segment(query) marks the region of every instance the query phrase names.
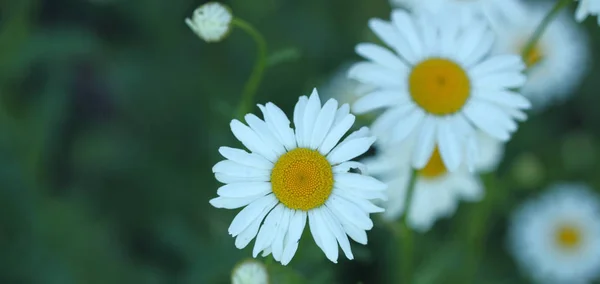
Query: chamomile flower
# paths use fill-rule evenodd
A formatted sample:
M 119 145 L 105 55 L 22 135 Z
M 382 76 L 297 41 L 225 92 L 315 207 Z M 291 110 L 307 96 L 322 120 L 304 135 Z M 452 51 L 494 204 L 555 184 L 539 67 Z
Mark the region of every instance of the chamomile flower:
M 217 2 L 209 2 L 197 8 L 193 13 L 192 18 L 186 18 L 185 22 L 193 32 L 197 34 L 202 39 L 207 42 L 219 42 L 228 34 L 233 17 L 229 8 L 222 4 Z
M 356 101 L 353 106 L 353 112 L 364 113 L 377 109 L 385 109 L 382 115 L 377 118 L 372 127 L 374 134 L 384 143 L 400 143 L 412 137 L 418 140 L 411 154 L 411 165 L 418 169 L 424 168 L 437 147 L 447 171 L 453 172 L 462 164 L 464 155 L 471 166 L 474 162 L 474 153 L 477 142 L 474 138 L 476 128 L 499 140 L 506 142 L 517 128 L 516 120 L 525 118 L 521 111 L 530 107 L 529 101 L 513 89 L 521 87 L 527 81 L 523 71 L 525 66 L 519 55 L 513 54 L 487 56 L 493 46 L 494 36 L 484 23 L 479 22 L 467 27 L 461 27 L 451 21 L 446 22 L 423 16 L 412 17 L 401 9 L 392 12 L 392 23 L 373 18 L 369 23 L 371 28 L 394 52 L 375 44 L 363 43 L 356 47 L 357 53 L 369 60 L 354 65 L 349 72 L 349 77 L 363 83 L 375 85 L 377 89 Z
M 573 89 L 577 87 L 588 70 L 589 52 L 587 34 L 571 18 L 564 14 L 556 18 L 547 28 L 538 42 L 533 48 L 529 55 L 525 56 L 524 61 L 528 67 L 526 84 L 520 89 L 523 95 L 530 99 L 534 108 L 539 109 L 555 102 L 560 102 L 573 93 Z M 551 7 L 547 5 L 535 5 L 525 11 L 527 16 L 519 19 L 515 18 L 512 24 L 497 28 L 497 52 L 502 53 L 512 52 L 520 54 L 528 40 Z
M 462 24 L 467 24 L 474 19 L 483 19 L 487 20 L 489 24 L 496 26 L 510 21 L 512 17 L 518 16 L 522 15 L 521 3 L 517 0 L 426 0 L 390 0 L 393 6 L 405 7 L 416 13 L 420 13 L 424 12 L 433 14 L 437 16 L 447 16 L 451 17 L 455 20 L 461 21 Z
M 548 191 L 538 199 L 529 201 L 520 208 L 513 217 L 509 240 L 511 251 L 521 267 L 537 281 L 541 283 L 588 283 L 600 275 L 600 201 L 597 195 L 591 192 L 587 186 L 582 184 L 569 184 L 565 183 L 551 186 Z
M 322 107 L 316 88 L 310 97 L 301 96 L 295 107 L 293 119 L 295 131 L 289 126 L 290 122 L 281 109 L 271 103 L 259 105 L 264 117 L 264 121 L 252 114 L 245 115 L 247 126 L 237 120 L 231 121 L 231 129 L 234 135 L 251 152 L 222 146 L 219 151 L 226 159 L 212 167 L 218 181 L 226 184 L 217 190 L 218 197 L 209 201 L 216 208 L 234 209 L 244 207 L 233 220 L 229 228 L 229 234 L 236 238 L 235 245 L 240 249 L 245 247 L 256 237 L 253 252 L 255 258 L 260 251 L 265 255 L 272 254 L 275 259 L 285 265 L 290 262 L 298 247 L 298 243 L 308 219 L 311 234 L 317 245 L 333 263 L 338 261 L 338 243 L 348 259 L 353 258 L 348 237 L 361 244 L 367 244 L 366 232 L 374 226 L 368 214 L 384 211 L 370 202 L 374 199 L 385 199 L 386 185 L 369 176 L 349 172 L 352 167 L 364 171 L 364 165 L 350 160 L 366 152 L 375 141 L 366 126 L 341 139 L 354 123 L 356 117 L 349 113 L 349 105 L 339 107 L 335 99 L 328 100 Z
M 482 173 L 494 170 L 501 159 L 503 152 L 503 146 L 501 142 L 479 132 L 477 138 L 480 142 L 478 159 L 473 172 L 468 170 L 465 165 L 454 172 L 448 172 L 441 159 L 439 151 L 436 149 L 425 167 L 417 172 L 410 208 L 407 218 L 410 226 L 414 229 L 421 232 L 429 230 L 438 218 L 453 216 L 460 200 L 472 202 L 481 200 L 484 194 L 484 188 L 476 173 Z M 383 204 L 386 210 L 383 214 L 384 219 L 392 221 L 400 217 L 405 211 L 404 207 L 412 169 L 406 157 L 413 145 L 404 145 L 404 147 L 384 147 L 378 148 L 379 152 L 375 157 L 365 159 L 364 163 L 372 174 L 378 177 L 384 182 L 388 184 L 388 200 Z
M 249 260 L 246 260 L 238 264 L 233 270 L 231 276 L 231 284 L 269 284 L 269 278 L 267 270 L 263 263 L 252 259 Z
M 600 13 L 600 0 L 579 0 L 579 3 L 575 13 L 575 17 L 578 22 L 582 22 L 585 19 L 590 15 L 594 16 L 598 16 Z M 600 25 L 600 17 L 598 17 L 597 20 L 598 21 L 598 25 Z

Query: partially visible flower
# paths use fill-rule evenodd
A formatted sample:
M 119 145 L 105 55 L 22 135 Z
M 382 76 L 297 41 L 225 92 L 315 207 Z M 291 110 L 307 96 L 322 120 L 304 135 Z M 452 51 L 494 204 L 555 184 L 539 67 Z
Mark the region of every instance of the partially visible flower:
M 553 21 L 544 32 L 542 36 L 529 54 L 523 58 L 528 68 L 527 72 L 528 78 L 526 83 L 521 89 L 522 94 L 530 99 L 534 108 L 540 109 L 554 102 L 559 102 L 567 98 L 580 83 L 589 68 L 589 55 L 587 34 L 566 14 L 562 14 Z M 497 53 L 521 53 L 528 40 L 551 7 L 547 5 L 539 4 L 530 6 L 526 11 L 526 17 L 519 18 L 515 17 L 513 25 L 506 25 L 497 28 L 498 38 L 497 42 Z
M 424 0 L 390 0 L 392 6 L 407 8 L 416 13 L 430 13 L 438 16 L 450 17 L 454 20 L 459 21 L 463 24 L 467 24 L 471 22 L 475 19 L 486 19 L 490 25 L 495 26 L 502 25 L 510 22 L 513 17 L 522 15 L 521 3 L 517 0 Z
M 267 270 L 263 263 L 252 259 L 241 262 L 235 266 L 232 272 L 231 277 L 231 284 L 269 284 L 269 279 Z
M 469 26 L 461 27 L 454 21 L 446 21 L 424 15 L 412 16 L 401 9 L 392 12 L 392 22 L 374 19 L 369 22 L 371 28 L 393 51 L 372 43 L 361 43 L 356 48 L 357 53 L 369 60 L 354 65 L 349 72 L 349 77 L 365 84 L 377 86 L 376 90 L 362 97 L 353 104 L 353 112 L 364 113 L 383 108 L 383 114 L 376 119 L 371 129 L 381 142 L 396 144 L 411 139 L 418 139 L 410 154 L 412 166 L 418 169 L 424 168 L 437 147 L 445 167 L 452 173 L 466 160 L 471 168 L 476 158 L 474 154 L 477 142 L 474 134 L 478 129 L 501 141 L 507 141 L 518 127 L 515 120 L 525 118 L 521 111 L 530 107 L 529 101 L 513 89 L 521 87 L 527 81 L 523 71 L 525 66 L 519 55 L 511 54 L 488 57 L 494 41 L 494 35 L 485 23 L 478 21 Z
M 585 19 L 590 15 L 597 16 L 600 14 L 600 0 L 580 0 L 580 2 L 576 10 L 575 17 L 578 22 L 582 22 Z M 599 26 L 600 24 L 600 17 L 597 18 L 598 24 Z
M 592 192 L 587 185 L 563 183 L 553 185 L 540 198 L 528 201 L 517 210 L 512 219 L 509 237 L 509 244 L 510 250 L 524 271 L 537 281 L 541 283 L 588 283 L 600 275 L 600 201 L 598 195 Z
M 197 8 L 193 13 L 192 18 L 186 18 L 185 23 L 202 39 L 207 42 L 216 42 L 220 41 L 229 33 L 231 26 L 231 22 L 233 18 L 230 9 L 222 3 L 214 2 L 209 2 Z
M 348 259 L 354 259 L 348 237 L 363 245 L 367 243 L 367 231 L 374 226 L 369 214 L 384 211 L 370 202 L 375 199 L 385 199 L 386 184 L 364 174 L 364 165 L 350 160 L 365 153 L 376 140 L 365 126 L 342 139 L 352 126 L 356 117 L 349 113 L 349 105 L 339 107 L 336 99 L 330 99 L 323 106 L 315 88 L 310 97 L 300 96 L 294 110 L 293 121 L 295 130 L 290 127 L 290 121 L 282 110 L 273 104 L 258 105 L 263 114 L 263 120 L 252 114 L 246 114 L 245 119 L 248 126 L 237 120 L 231 121 L 231 129 L 234 135 L 251 153 L 236 148 L 222 147 L 218 151 L 226 158 L 212 167 L 216 179 L 225 184 L 217 190 L 218 197 L 210 200 L 210 204 L 217 208 L 235 209 L 245 207 L 236 215 L 229 228 L 229 234 L 236 238 L 235 243 L 237 248 L 244 248 L 256 237 L 253 252 L 255 258 L 261 251 L 264 256 L 272 254 L 275 260 L 287 265 L 295 254 L 307 221 L 316 244 L 332 262 L 337 262 L 340 246 Z M 350 172 L 353 168 L 361 170 L 361 174 Z
M 352 64 L 344 64 L 336 70 L 334 74 L 329 79 L 320 89 L 320 94 L 325 98 L 334 98 L 341 104 L 348 104 L 352 105 L 357 99 L 374 89 L 374 87 L 369 85 L 363 84 L 355 80 L 348 78 L 347 73 Z
M 407 219 L 412 228 L 419 231 L 426 231 L 430 229 L 437 219 L 453 215 L 460 200 L 473 202 L 481 200 L 484 195 L 484 187 L 477 174 L 493 171 L 501 160 L 503 153 L 503 144 L 497 140 L 492 138 L 479 132 L 478 137 L 480 147 L 477 162 L 473 171 L 469 171 L 464 165 L 455 172 L 448 172 L 442 161 L 437 148 L 425 167 L 417 172 L 410 208 Z M 412 169 L 406 157 L 413 145 L 404 145 L 404 147 L 380 147 L 376 156 L 372 158 L 367 158 L 364 162 L 369 172 L 388 184 L 388 201 L 384 203 L 385 211 L 382 216 L 388 220 L 395 220 L 405 213 L 404 207 Z

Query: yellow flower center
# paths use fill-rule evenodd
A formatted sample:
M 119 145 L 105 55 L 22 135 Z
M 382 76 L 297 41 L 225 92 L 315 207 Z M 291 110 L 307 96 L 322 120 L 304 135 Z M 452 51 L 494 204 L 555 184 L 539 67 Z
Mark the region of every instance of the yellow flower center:
M 297 148 L 282 155 L 275 164 L 271 174 L 272 189 L 277 199 L 289 208 L 293 209 L 306 211 L 323 205 L 330 195 L 332 191 L 334 182 L 332 168 L 330 164 L 325 157 L 315 150 L 303 148 Z
M 429 161 L 424 168 L 418 171 L 418 174 L 422 177 L 430 179 L 436 178 L 446 173 L 447 171 L 440 154 L 438 148 L 436 147 Z
M 558 228 L 555 233 L 555 241 L 558 246 L 565 249 L 572 249 L 578 246 L 581 242 L 581 233 L 579 229 L 573 226 L 569 225 L 563 225 Z
M 523 59 L 527 67 L 530 68 L 535 65 L 539 63 L 543 59 L 544 55 L 542 50 L 537 44 L 526 56 L 525 55 Z
M 409 78 L 409 91 L 412 98 L 419 106 L 431 114 L 440 115 L 445 115 L 454 113 L 460 110 L 466 103 L 470 95 L 470 81 L 468 76 L 464 69 L 453 61 L 441 58 L 432 58 L 423 61 L 414 66 Z

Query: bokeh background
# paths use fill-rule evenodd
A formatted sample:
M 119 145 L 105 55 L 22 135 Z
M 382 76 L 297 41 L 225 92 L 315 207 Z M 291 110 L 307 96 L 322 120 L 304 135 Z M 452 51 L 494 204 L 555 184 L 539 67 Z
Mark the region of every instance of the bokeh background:
M 255 47 L 251 37 L 237 29 L 222 43 L 208 44 L 196 37 L 183 22 L 203 0 L 0 0 L 0 283 L 227 283 L 234 264 L 251 256 L 251 248 L 237 250 L 226 230 L 237 210 L 217 210 L 208 204 L 219 186 L 210 169 L 219 159 L 218 146 L 239 146 L 229 130 L 229 122 L 234 116 L 241 91 L 255 60 Z M 495 203 L 462 204 L 453 219 L 439 220 L 431 231 L 416 236 L 415 283 L 460 283 L 465 274 L 475 273 L 474 283 L 529 283 L 506 251 L 505 231 L 511 211 L 524 200 L 534 196 L 555 181 L 583 181 L 600 190 L 599 152 L 600 146 L 600 83 L 597 51 L 590 72 L 571 100 L 531 115 L 508 144 L 505 157 L 496 175 L 503 182 L 487 193 L 498 197 Z M 358 58 L 353 50 L 356 43 L 374 39 L 366 24 L 370 17 L 389 18 L 390 6 L 385 0 L 234 0 L 225 2 L 237 16 L 255 25 L 266 37 L 270 51 L 287 50 L 294 56 L 268 69 L 256 98 L 257 102 L 273 101 L 290 114 L 299 95 L 307 95 L 313 87 L 325 86 L 340 66 Z M 327 261 L 306 230 L 297 254 L 289 266 L 269 265 L 273 283 L 391 283 L 390 277 L 397 273 L 400 249 L 395 236 L 386 224 L 379 222 L 369 234 L 369 246 L 353 245 L 356 260 L 341 259 L 337 265 Z M 600 29 L 591 19 L 585 22 L 594 52 L 600 49 Z M 487 216 L 473 220 L 473 213 L 485 207 Z M 474 252 L 482 256 L 473 261 L 464 257 Z

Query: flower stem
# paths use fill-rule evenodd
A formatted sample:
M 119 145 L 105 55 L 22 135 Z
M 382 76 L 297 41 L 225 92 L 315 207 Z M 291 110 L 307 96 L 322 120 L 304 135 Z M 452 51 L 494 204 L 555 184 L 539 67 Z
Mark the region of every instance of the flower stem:
M 504 189 L 501 187 L 495 173 L 490 173 L 481 176 L 483 181 L 486 193 L 485 198 L 474 207 L 467 220 L 468 223 L 466 240 L 466 244 L 469 248 L 467 256 L 467 263 L 465 264 L 464 281 L 461 283 L 475 283 L 475 279 L 479 266 L 480 259 L 485 252 L 485 239 L 487 236 L 489 218 L 492 213 L 494 206 L 502 196 Z
M 562 9 L 572 2 L 572 0 L 559 0 L 542 20 L 535 30 L 531 37 L 530 37 L 522 51 L 522 57 L 527 58 L 534 48 L 548 26 L 552 21 L 559 13 Z
M 238 117 L 241 118 L 250 111 L 257 91 L 263 76 L 267 60 L 267 44 L 262 34 L 249 23 L 239 18 L 234 18 L 231 24 L 243 30 L 252 37 L 256 44 L 257 48 L 257 58 L 251 74 L 246 83 L 243 90 L 240 104 L 238 110 Z
M 398 283 L 411 283 L 412 279 L 413 261 L 413 233 L 408 224 L 408 217 L 413 196 L 416 179 L 416 170 L 412 170 L 404 202 L 404 213 L 401 220 L 399 233 L 398 236 L 398 241 L 401 248 L 401 269 L 399 270 L 400 274 L 398 277 Z

